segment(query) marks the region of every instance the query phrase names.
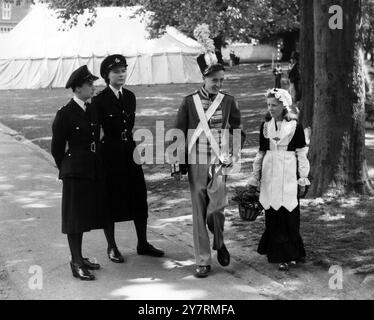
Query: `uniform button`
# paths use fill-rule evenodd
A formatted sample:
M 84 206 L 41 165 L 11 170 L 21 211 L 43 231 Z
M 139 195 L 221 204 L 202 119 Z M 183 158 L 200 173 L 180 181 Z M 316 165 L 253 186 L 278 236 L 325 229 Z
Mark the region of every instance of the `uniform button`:
M 126 120 L 124 120 L 124 123 L 126 123 Z
M 92 131 L 92 136 L 94 136 L 94 133 Z
M 76 126 L 76 130 L 79 130 L 81 128 L 77 127 Z

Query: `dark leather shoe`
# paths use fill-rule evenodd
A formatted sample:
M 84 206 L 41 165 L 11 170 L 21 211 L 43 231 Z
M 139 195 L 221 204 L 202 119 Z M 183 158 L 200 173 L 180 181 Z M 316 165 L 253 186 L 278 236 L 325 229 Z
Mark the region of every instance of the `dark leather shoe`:
M 101 268 L 100 264 L 95 263 L 91 262 L 88 258 L 83 258 L 83 263 L 85 267 L 89 270 L 97 270 Z
M 137 253 L 140 255 L 147 255 L 155 257 L 160 257 L 164 256 L 164 251 L 161 250 L 156 248 L 152 245 L 148 243 L 147 244 L 147 245 L 139 247 L 138 245 L 137 249 Z
M 119 251 L 118 248 L 108 248 L 107 252 L 108 256 L 108 257 L 112 262 L 117 263 L 123 263 L 125 261 L 123 257 Z
M 219 263 L 223 266 L 228 266 L 230 263 L 230 255 L 224 243 L 221 248 L 217 250 L 217 259 Z
M 95 280 L 95 276 L 89 272 L 85 266 L 81 266 L 76 263 L 70 262 L 70 264 L 73 276 L 82 280 L 88 281 Z
M 196 267 L 194 276 L 198 278 L 204 278 L 208 277 L 209 274 L 211 270 L 211 266 L 209 265 L 207 266 L 198 266 Z

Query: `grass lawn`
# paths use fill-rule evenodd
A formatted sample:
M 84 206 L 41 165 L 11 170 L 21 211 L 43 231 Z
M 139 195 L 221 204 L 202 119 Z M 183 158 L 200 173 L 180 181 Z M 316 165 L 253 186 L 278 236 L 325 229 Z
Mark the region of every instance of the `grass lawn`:
M 358 273 L 374 273 L 374 197 L 358 198 L 352 197 L 344 199 L 328 198 L 302 201 L 302 213 L 301 231 L 310 259 L 315 265 L 322 264 L 337 263 L 353 269 Z M 56 110 L 67 102 L 71 95 L 70 91 L 61 89 L 51 90 L 26 90 L 0 91 L 0 121 L 15 130 L 46 150 L 50 151 L 51 126 Z M 227 78 L 224 89 L 236 97 L 242 113 L 244 128 L 248 137 L 243 152 L 242 173 L 230 179 L 229 190 L 238 185 L 245 185 L 257 147 L 259 127 L 266 109 L 264 95 L 265 90 L 273 86 L 273 77 L 270 70 L 257 71 L 255 65 L 243 65 L 227 69 Z M 137 109 L 136 128 L 147 128 L 154 132 L 156 121 L 164 121 L 166 129 L 170 128 L 183 97 L 199 88 L 199 84 L 175 84 L 173 85 L 138 86 L 128 87 L 137 95 Z M 166 219 L 190 214 L 190 204 L 187 181 L 177 185 L 170 179 L 168 165 L 145 165 L 144 169 L 146 176 L 149 193 L 150 208 L 159 216 Z M 264 227 L 262 218 L 250 224 L 240 221 L 236 207 L 232 205 L 228 210 L 227 240 L 231 242 L 230 246 L 241 246 L 243 259 L 245 259 L 245 252 L 254 252 Z M 368 149 L 368 164 L 372 169 L 374 165 L 374 157 L 373 146 L 369 142 Z

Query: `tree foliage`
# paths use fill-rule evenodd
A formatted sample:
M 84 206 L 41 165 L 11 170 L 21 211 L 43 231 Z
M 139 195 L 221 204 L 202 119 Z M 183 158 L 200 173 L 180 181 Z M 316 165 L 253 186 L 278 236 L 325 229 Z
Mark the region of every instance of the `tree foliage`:
M 364 0 L 362 4 L 362 35 L 363 47 L 366 52 L 371 52 L 374 48 L 374 0 Z
M 96 6 L 128 6 L 141 5 L 136 13 L 141 14 L 152 12 L 148 26 L 151 36 L 156 37 L 162 34 L 168 25 L 176 27 L 181 31 L 191 36 L 197 25 L 204 23 L 208 24 L 215 37 L 222 35 L 232 40 L 248 41 L 252 38 L 265 39 L 277 34 L 299 30 L 299 0 L 209 0 L 205 1 L 197 0 L 186 0 L 182 1 L 170 0 L 77 0 L 42 0 L 50 3 L 51 7 L 61 9 L 61 17 L 67 22 L 74 24 L 77 20 L 77 16 L 83 13 L 84 9 L 89 9 L 94 18 Z

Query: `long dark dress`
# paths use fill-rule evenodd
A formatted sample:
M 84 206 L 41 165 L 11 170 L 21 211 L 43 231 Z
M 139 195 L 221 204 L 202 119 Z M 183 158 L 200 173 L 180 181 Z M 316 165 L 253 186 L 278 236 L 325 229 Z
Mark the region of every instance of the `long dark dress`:
M 86 232 L 95 229 L 100 229 L 106 227 L 106 220 L 105 177 L 101 154 L 100 141 L 100 129 L 96 112 L 91 106 L 88 106 L 86 112 L 72 99 L 69 103 L 58 111 L 52 126 L 53 133 L 51 147 L 51 151 L 59 171 L 59 178 L 63 180 L 62 199 L 62 233 L 67 234 L 73 234 Z M 65 150 L 67 144 L 69 148 Z
M 259 245 L 257 250 L 259 254 L 266 255 L 269 262 L 272 263 L 282 263 L 299 260 L 306 257 L 306 253 L 304 247 L 303 241 L 300 235 L 300 208 L 299 205 L 291 212 L 282 207 L 277 211 L 270 207 L 270 209 L 265 211 L 265 230 L 260 240 Z M 299 148 L 304 148 L 306 145 L 304 132 L 302 126 L 298 123 L 294 136 L 290 142 L 287 151 L 294 151 Z M 263 123 L 260 130 L 260 150 L 265 152 L 270 150 L 269 139 L 265 138 L 263 133 L 264 125 Z
M 123 96 L 121 102 L 110 88 L 111 87 L 107 87 L 94 98 L 91 103 L 97 108 L 99 115 L 99 121 L 104 130 L 103 151 L 104 166 L 107 174 L 106 182 L 107 186 L 108 216 L 108 222 L 118 222 L 139 219 L 146 219 L 148 215 L 147 192 L 142 166 L 138 164 L 134 161 L 133 155 L 136 145 L 133 139 L 132 131 L 134 126 L 135 119 L 136 101 L 135 95 L 130 91 L 122 88 Z

